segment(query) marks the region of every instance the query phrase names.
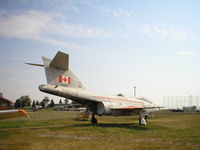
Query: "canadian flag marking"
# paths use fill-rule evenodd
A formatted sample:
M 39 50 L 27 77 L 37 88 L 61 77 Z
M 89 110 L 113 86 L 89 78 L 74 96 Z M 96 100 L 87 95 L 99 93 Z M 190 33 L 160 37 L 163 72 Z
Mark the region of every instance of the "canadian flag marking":
M 71 77 L 67 76 L 65 76 L 59 75 L 58 79 L 59 83 L 67 84 L 71 84 Z

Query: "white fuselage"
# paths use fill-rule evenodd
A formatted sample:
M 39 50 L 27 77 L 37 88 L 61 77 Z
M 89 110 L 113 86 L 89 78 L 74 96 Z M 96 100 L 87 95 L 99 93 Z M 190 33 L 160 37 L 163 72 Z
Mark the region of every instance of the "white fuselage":
M 146 101 L 136 98 L 132 98 L 120 97 L 118 96 L 114 97 L 100 96 L 96 94 L 94 94 L 88 90 L 79 88 L 74 88 L 62 86 L 58 86 L 46 84 L 47 85 L 40 85 L 39 88 L 41 91 L 55 95 L 67 98 L 76 101 L 81 104 L 86 106 L 90 111 L 98 115 L 126 115 L 130 113 L 134 110 L 140 110 L 142 107 L 141 111 L 145 112 L 147 116 L 150 112 L 154 112 L 159 110 L 156 105 L 148 101 Z M 93 102 L 90 101 L 92 100 Z

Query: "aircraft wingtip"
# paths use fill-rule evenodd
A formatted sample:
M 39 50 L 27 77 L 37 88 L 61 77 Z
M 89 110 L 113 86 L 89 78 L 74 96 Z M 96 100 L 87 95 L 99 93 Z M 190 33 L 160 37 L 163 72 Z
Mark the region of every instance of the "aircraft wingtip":
M 27 118 L 31 118 L 30 117 L 26 111 L 22 109 L 19 109 L 18 112 L 20 112 L 24 114 Z

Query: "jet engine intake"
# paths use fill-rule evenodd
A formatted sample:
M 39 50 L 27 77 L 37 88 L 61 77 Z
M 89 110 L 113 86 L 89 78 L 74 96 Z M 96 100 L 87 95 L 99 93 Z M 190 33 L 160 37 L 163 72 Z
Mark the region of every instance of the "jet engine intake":
M 97 105 L 96 113 L 100 116 L 104 115 L 108 115 L 111 114 L 111 110 L 109 106 L 109 105 L 111 105 L 106 102 L 99 102 Z

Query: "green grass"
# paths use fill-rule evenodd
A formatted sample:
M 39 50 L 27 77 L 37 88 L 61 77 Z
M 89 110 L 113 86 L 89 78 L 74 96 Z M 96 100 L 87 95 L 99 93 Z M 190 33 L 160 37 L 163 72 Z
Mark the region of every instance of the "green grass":
M 35 149 L 42 150 L 60 150 L 64 149 L 71 150 L 83 149 L 90 150 L 129 150 L 133 149 L 142 150 L 150 149 L 151 150 L 160 149 L 177 150 L 200 149 L 200 113 L 179 113 L 161 112 L 154 115 L 153 118 L 150 118 L 147 126 L 138 126 L 138 117 L 133 116 L 115 117 L 105 116 L 101 117 L 97 117 L 99 124 L 95 126 L 92 126 L 89 121 L 75 121 L 76 112 L 52 111 L 46 111 L 30 112 L 31 119 L 23 118 L 9 119 L 0 121 L 0 150 L 19 150 Z

